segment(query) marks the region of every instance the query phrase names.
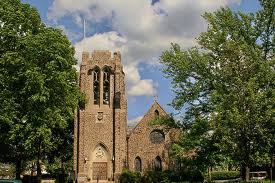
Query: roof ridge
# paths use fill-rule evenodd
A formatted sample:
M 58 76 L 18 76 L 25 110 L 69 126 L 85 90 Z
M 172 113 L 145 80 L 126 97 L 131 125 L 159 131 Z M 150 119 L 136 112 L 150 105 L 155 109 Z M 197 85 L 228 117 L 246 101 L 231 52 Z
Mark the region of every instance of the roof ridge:
M 153 103 L 147 111 L 143 116 L 136 124 L 131 130 L 130 134 L 129 132 L 129 137 L 132 133 L 139 125 L 143 120 L 148 113 L 150 112 L 154 105 L 157 105 L 167 116 L 168 114 L 167 113 L 160 104 L 156 101 L 153 102 Z M 128 131 L 128 128 L 127 129 Z

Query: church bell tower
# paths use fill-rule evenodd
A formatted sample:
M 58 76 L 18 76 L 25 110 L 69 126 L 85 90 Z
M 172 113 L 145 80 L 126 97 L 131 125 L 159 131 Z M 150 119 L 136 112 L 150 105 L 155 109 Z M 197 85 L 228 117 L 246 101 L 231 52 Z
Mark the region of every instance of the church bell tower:
M 127 123 L 126 119 L 127 111 L 127 103 L 125 93 L 124 75 L 120 52 L 112 53 L 108 51 L 95 51 L 91 53 L 85 52 L 82 53 L 82 63 L 80 67 L 79 80 L 79 86 L 86 96 L 86 102 L 85 107 L 77 111 L 74 129 L 74 169 L 77 182 L 88 182 L 92 183 L 98 180 L 105 180 L 106 182 L 116 180 L 118 175 L 122 172 L 122 170 L 126 165 L 126 133 Z

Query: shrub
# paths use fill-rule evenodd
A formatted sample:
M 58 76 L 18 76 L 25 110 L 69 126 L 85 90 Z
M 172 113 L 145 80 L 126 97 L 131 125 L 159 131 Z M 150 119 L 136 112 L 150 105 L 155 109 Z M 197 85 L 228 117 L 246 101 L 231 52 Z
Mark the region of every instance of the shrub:
M 184 181 L 193 182 L 203 182 L 204 179 L 202 174 L 197 170 L 192 170 L 177 172 L 169 171 L 167 170 L 162 172 L 158 171 L 148 171 L 144 172 L 144 175 L 142 176 L 138 173 L 132 172 L 128 170 L 126 170 L 121 174 L 120 179 L 120 183 L 161 183 L 180 182 Z
M 178 182 L 179 180 L 179 178 L 177 176 L 175 171 L 168 170 L 164 170 L 166 171 L 162 172 L 162 181 L 164 182 L 168 182 L 169 179 L 169 182 Z
M 191 182 L 203 182 L 204 178 L 202 174 L 199 170 L 194 169 L 192 170 L 187 170 L 176 172 L 170 172 L 169 175 L 169 179 L 173 182 L 180 182 L 184 181 Z
M 201 172 L 197 170 L 194 170 L 186 172 L 189 173 L 188 179 L 190 179 L 186 181 L 195 182 L 203 182 L 204 180 L 204 178 Z
M 158 171 L 146 171 L 142 177 L 140 174 L 141 173 L 132 172 L 128 170 L 124 170 L 120 177 L 120 183 L 170 183 L 170 171 L 166 171 L 162 172 Z
M 145 183 L 160 183 L 162 180 L 162 174 L 164 173 L 157 171 L 146 171 L 143 176 L 142 178 L 142 182 Z
M 211 175 L 211 180 L 223 180 L 234 179 L 240 177 L 240 172 L 238 171 L 220 171 L 218 172 L 212 172 Z
M 141 177 L 140 173 L 136 172 L 132 172 L 128 170 L 124 170 L 120 176 L 120 183 L 140 183 L 141 181 Z

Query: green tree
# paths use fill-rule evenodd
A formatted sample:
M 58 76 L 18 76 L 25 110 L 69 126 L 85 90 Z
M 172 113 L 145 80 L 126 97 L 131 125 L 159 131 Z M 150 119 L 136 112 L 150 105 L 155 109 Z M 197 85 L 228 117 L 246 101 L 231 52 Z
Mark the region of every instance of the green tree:
M 77 86 L 77 78 L 76 69 L 72 66 L 76 64 L 74 56 L 74 49 L 66 37 L 60 30 L 48 27 L 43 24 L 37 11 L 26 4 L 22 4 L 19 0 L 4 0 L 0 2 L 0 105 L 0 131 L 1 129 L 0 141 L 4 148 L 0 148 L 5 153 L 0 153 L 2 160 L 16 163 L 17 178 L 19 178 L 21 168 L 22 160 L 26 160 L 36 158 L 37 172 L 40 181 L 41 175 L 40 161 L 56 150 L 64 141 L 64 133 L 74 117 L 74 113 L 81 95 Z
M 161 57 L 161 62 L 164 66 L 164 72 L 167 77 L 172 79 L 172 84 L 177 97 L 171 103 L 177 110 L 187 105 L 187 111 L 183 121 L 192 126 L 201 125 L 207 122 L 206 130 L 198 132 L 204 132 L 197 137 L 205 136 L 212 130 L 212 136 L 218 136 L 218 150 L 229 155 L 234 160 L 240 163 L 245 170 L 245 179 L 249 179 L 249 168 L 254 165 L 267 163 L 272 144 L 274 144 L 274 131 L 275 127 L 274 114 L 274 84 L 275 79 L 274 64 L 275 60 L 274 53 L 275 38 L 274 33 L 275 19 L 274 15 L 275 1 L 273 0 L 266 1 L 261 0 L 261 9 L 256 13 L 247 14 L 240 12 L 233 12 L 228 8 L 223 8 L 213 13 L 205 13 L 203 16 L 206 20 L 208 24 L 208 30 L 202 33 L 197 40 L 200 46 L 183 51 L 178 44 L 173 44 L 170 50 L 164 51 Z M 198 143 L 200 147 L 205 143 L 205 139 Z M 204 148 L 198 148 L 198 155 Z M 194 138 L 193 144 L 198 139 Z M 197 128 L 191 127 L 192 130 Z
M 56 133 L 59 136 L 56 138 L 62 139 L 61 143 L 59 143 L 58 147 L 55 149 L 48 155 L 46 160 L 47 164 L 46 163 L 47 170 L 51 175 L 60 176 L 59 174 L 62 174 L 62 178 L 65 178 L 64 175 L 69 175 L 73 170 L 73 128 L 74 123 L 73 122 L 68 125 L 66 129 Z

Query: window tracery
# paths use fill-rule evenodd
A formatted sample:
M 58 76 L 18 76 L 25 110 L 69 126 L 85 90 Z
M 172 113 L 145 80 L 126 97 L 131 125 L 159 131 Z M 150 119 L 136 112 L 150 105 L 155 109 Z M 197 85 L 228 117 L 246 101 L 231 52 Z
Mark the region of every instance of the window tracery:
M 164 142 L 165 141 L 165 137 L 164 133 L 160 130 L 153 130 L 150 134 L 149 136 L 151 143 L 156 144 L 160 144 Z
M 103 71 L 103 104 L 104 104 L 108 105 L 110 101 L 110 72 L 108 68 L 105 68 Z
M 96 67 L 93 71 L 93 89 L 94 99 L 94 103 L 95 105 L 99 105 L 100 99 L 100 71 L 98 67 Z

